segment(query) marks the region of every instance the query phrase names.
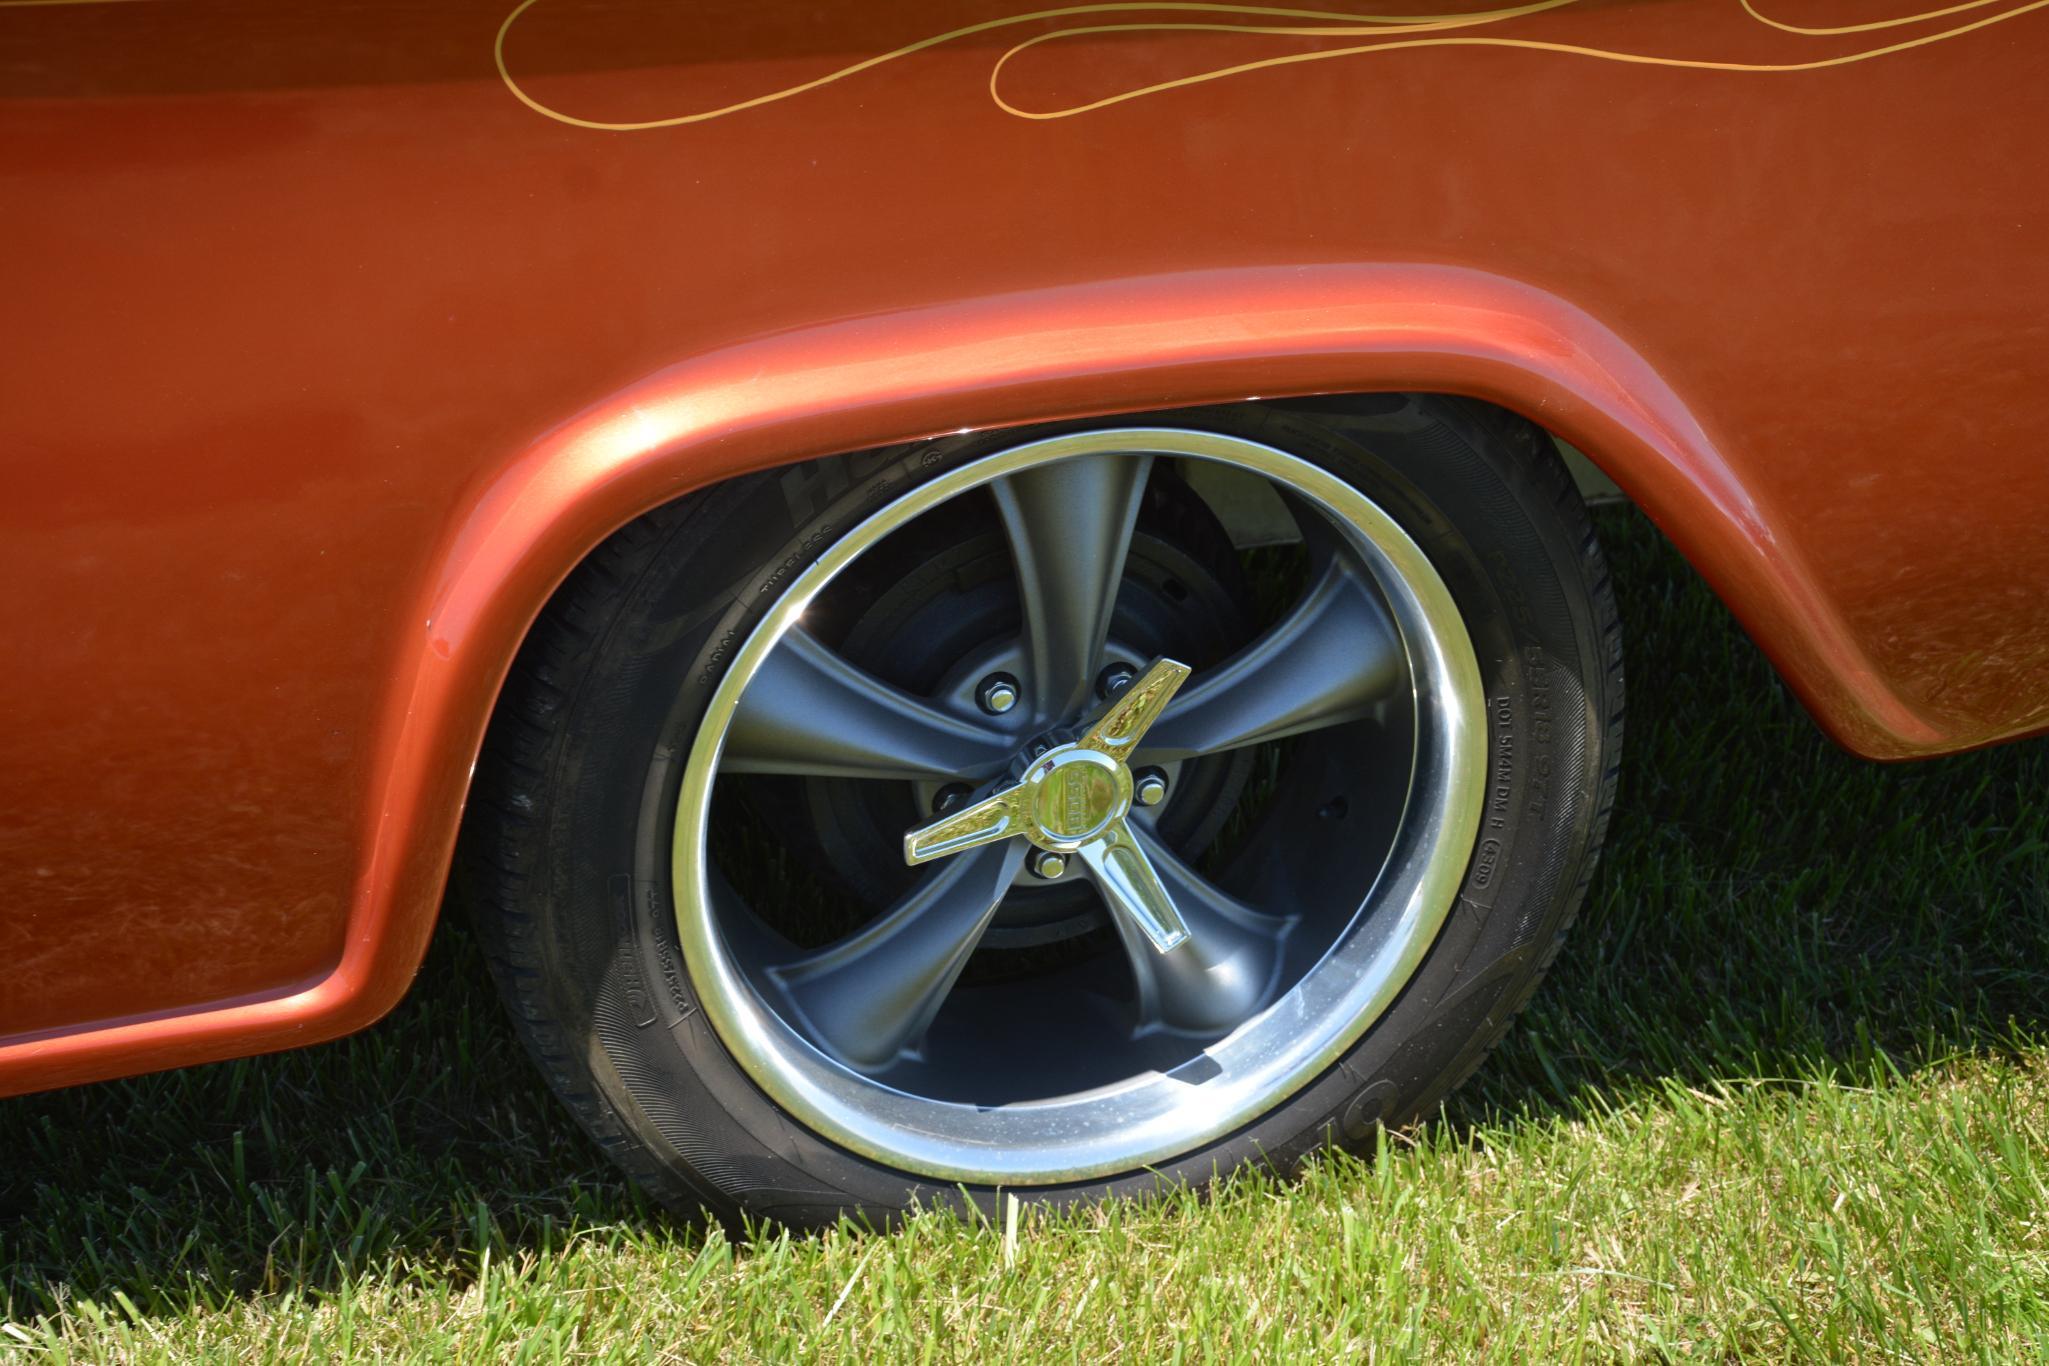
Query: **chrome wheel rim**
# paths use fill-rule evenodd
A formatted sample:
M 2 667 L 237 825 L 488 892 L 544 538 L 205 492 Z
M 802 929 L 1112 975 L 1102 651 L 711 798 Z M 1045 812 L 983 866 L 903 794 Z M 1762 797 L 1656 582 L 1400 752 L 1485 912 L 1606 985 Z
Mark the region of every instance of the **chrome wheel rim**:
M 1134 427 L 1043 438 L 970 461 L 918 485 L 852 527 L 793 579 L 734 654 L 709 703 L 683 770 L 672 839 L 678 937 L 695 994 L 724 1045 L 757 1085 L 803 1125 L 858 1154 L 933 1180 L 1026 1187 L 1085 1180 L 1164 1164 L 1246 1124 L 1312 1082 L 1384 1015 L 1436 938 L 1473 854 L 1484 807 L 1486 716 L 1477 659 L 1451 593 L 1418 545 L 1371 499 L 1322 467 L 1261 443 L 1212 433 Z M 1191 679 L 1153 721 L 1136 754 L 1086 772 L 1092 806 L 1068 832 L 1089 838 L 995 838 L 938 858 L 903 899 L 841 942 L 795 957 L 760 938 L 716 867 L 709 841 L 714 788 L 722 773 L 828 772 L 931 784 L 959 774 L 979 778 L 978 800 L 1015 786 L 1035 758 L 1066 756 L 1109 707 L 1092 699 L 1137 499 L 1154 461 L 1207 462 L 1257 476 L 1322 519 L 1336 548 L 1319 578 L 1268 636 Z M 1135 1041 L 1188 1040 L 1186 1059 L 1066 1093 L 966 1101 L 910 1090 L 901 1080 L 981 933 L 1031 859 L 1068 848 L 1103 895 L 1134 986 Z M 1172 855 L 1132 815 L 1133 773 L 1188 757 L 1328 727 L 1365 726 L 1389 709 L 1408 718 L 1410 760 L 1386 852 L 1364 884 L 1318 909 L 1319 935 L 1297 942 L 1298 909 L 1247 906 Z M 1025 602 L 1022 691 L 1033 697 L 1033 739 L 865 679 L 802 630 L 804 613 L 836 577 L 890 534 L 968 492 L 987 488 L 1003 510 Z M 1143 924 L 1144 889 L 1117 894 L 1116 836 L 1130 819 L 1129 845 L 1186 923 L 1186 938 Z

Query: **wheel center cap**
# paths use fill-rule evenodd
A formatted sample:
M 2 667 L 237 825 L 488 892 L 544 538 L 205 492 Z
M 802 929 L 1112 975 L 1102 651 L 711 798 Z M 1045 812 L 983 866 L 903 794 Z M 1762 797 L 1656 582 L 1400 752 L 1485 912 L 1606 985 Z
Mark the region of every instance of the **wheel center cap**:
M 1076 740 L 1034 754 L 1018 781 L 905 833 L 905 863 L 915 865 L 1020 835 L 1039 848 L 1064 854 L 1080 852 L 1092 863 L 1122 853 L 1134 867 L 1143 867 L 1146 886 L 1157 891 L 1156 881 L 1125 821 L 1134 796 L 1134 780 L 1126 761 L 1139 750 L 1142 737 L 1192 671 L 1180 662 L 1159 657 L 1125 688 Z M 1156 945 L 1164 953 L 1186 936 L 1162 890 L 1156 899 L 1166 908 Z
M 1035 759 L 1023 780 L 1030 796 L 1024 806 L 1027 838 L 1043 847 L 1070 850 L 1091 839 L 1128 812 L 1134 787 L 1127 767 L 1119 761 L 1094 750 L 1070 745 L 1057 748 Z

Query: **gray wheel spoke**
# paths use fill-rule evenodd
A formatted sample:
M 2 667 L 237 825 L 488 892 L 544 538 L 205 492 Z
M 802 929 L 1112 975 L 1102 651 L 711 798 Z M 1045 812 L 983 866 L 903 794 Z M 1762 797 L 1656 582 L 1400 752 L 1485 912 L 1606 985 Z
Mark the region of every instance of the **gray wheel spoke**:
M 1086 701 L 1103 662 L 1103 649 L 1152 457 L 1140 453 L 1065 460 L 1016 474 L 993 486 L 1019 578 L 1031 680 L 1030 701 L 1040 721 L 1067 717 Z
M 842 941 L 769 971 L 821 1046 L 851 1065 L 868 1071 L 884 1067 L 917 1040 L 938 1010 L 1023 863 L 1025 845 L 1014 841 L 969 852 L 940 864 L 877 920 Z
M 881 680 L 849 663 L 800 628 L 791 630 L 766 659 L 742 695 L 728 732 L 720 769 L 730 773 L 787 774 L 896 779 L 979 779 L 994 774 L 1006 764 L 1013 742 L 997 730 L 962 719 Z
M 1343 723 L 1368 714 L 1403 678 L 1403 651 L 1393 626 L 1367 581 L 1341 559 L 1333 559 L 1288 615 L 1262 637 L 1220 665 L 1195 676 L 1146 736 L 1136 761 L 1160 763 L 1238 748 Z
M 1159 886 L 1165 891 L 1187 936 L 1163 953 L 1131 917 L 1113 912 L 1111 918 L 1124 945 L 1137 983 L 1141 1024 L 1205 1034 L 1226 1032 L 1265 1006 L 1272 993 L 1279 965 L 1280 940 L 1292 922 L 1262 913 L 1234 899 L 1171 854 L 1136 823 L 1130 827 Z

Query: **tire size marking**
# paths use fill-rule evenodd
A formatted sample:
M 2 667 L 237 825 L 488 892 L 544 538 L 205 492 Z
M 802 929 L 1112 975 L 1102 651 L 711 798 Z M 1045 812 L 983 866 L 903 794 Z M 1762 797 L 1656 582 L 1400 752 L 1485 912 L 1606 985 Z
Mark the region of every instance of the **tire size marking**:
M 1528 691 L 1532 733 L 1536 747 L 1532 756 L 1524 805 L 1525 812 L 1532 817 L 1541 817 L 1548 802 L 1551 771 L 1550 745 L 1552 720 L 1552 702 L 1551 668 L 1541 646 L 1533 644 L 1525 647 L 1523 654 Z
M 1499 696 L 1492 700 L 1491 707 L 1495 724 L 1495 756 L 1491 774 L 1486 828 L 1495 831 L 1505 830 L 1511 805 L 1516 753 L 1513 710 L 1508 696 Z
M 618 942 L 627 949 L 615 955 L 614 959 L 619 975 L 628 1016 L 638 1029 L 655 1023 L 656 1014 L 636 953 L 632 951 L 634 936 L 631 921 L 633 896 L 630 877 L 619 875 L 610 879 L 610 899 Z
M 1490 700 L 1488 708 L 1493 725 L 1493 758 L 1488 779 L 1485 819 L 1488 833 L 1479 846 L 1470 877 L 1472 890 L 1483 893 L 1490 887 L 1502 852 L 1502 841 L 1495 833 L 1505 831 L 1510 813 L 1515 772 L 1515 741 L 1513 708 L 1508 697 L 1498 696 Z
M 643 881 L 635 885 L 634 904 L 645 922 L 637 928 L 636 940 L 651 949 L 666 992 L 679 1018 L 687 1018 L 696 1011 L 695 1003 L 683 979 L 682 967 L 673 941 L 674 921 L 661 888 L 656 883 Z M 640 955 L 636 954 L 636 972 Z
M 1523 646 L 1521 654 L 1529 697 L 1533 749 L 1524 810 L 1531 816 L 1540 818 L 1548 802 L 1551 761 L 1548 751 L 1551 739 L 1552 707 L 1550 667 L 1543 646 L 1534 643 Z M 1537 634 L 1533 610 L 1506 554 L 1496 548 L 1485 556 L 1502 588 L 1509 619 L 1519 634 L 1527 638 Z M 1489 828 L 1501 829 L 1506 810 L 1507 771 L 1511 757 L 1505 752 L 1497 766 L 1496 784 L 1490 797 Z M 1494 706 L 1504 752 L 1510 745 L 1507 698 L 1496 698 Z

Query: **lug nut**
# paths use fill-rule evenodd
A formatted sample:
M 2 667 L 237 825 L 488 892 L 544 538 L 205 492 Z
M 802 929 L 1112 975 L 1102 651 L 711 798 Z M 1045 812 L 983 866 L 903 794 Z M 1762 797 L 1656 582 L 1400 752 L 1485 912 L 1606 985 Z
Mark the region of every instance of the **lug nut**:
M 1149 807 L 1157 805 L 1167 797 L 1168 787 L 1166 775 L 1161 769 L 1150 767 L 1139 771 L 1134 775 L 1133 792 L 1135 800 L 1141 805 Z
M 964 784 L 954 783 L 942 787 L 934 796 L 932 806 L 935 815 L 944 815 L 962 806 L 971 793 L 971 789 Z
M 1029 862 L 1030 871 L 1039 878 L 1050 880 L 1060 878 L 1065 872 L 1065 859 L 1060 853 L 1046 850 L 1034 852 Z
M 1135 679 L 1137 671 L 1130 663 L 1117 662 L 1109 665 L 1101 672 L 1097 681 L 1097 690 L 1100 696 L 1107 700 L 1123 690 Z
M 1019 699 L 1019 686 L 1017 680 L 1009 675 L 998 673 L 988 677 L 979 684 L 976 693 L 976 700 L 981 709 L 990 714 L 1000 715 L 1012 711 Z

